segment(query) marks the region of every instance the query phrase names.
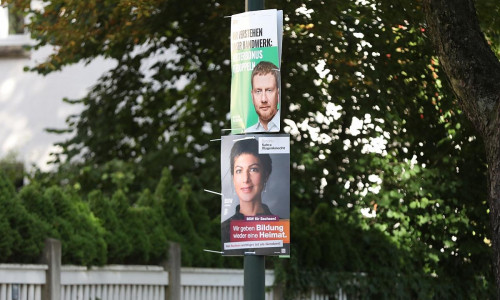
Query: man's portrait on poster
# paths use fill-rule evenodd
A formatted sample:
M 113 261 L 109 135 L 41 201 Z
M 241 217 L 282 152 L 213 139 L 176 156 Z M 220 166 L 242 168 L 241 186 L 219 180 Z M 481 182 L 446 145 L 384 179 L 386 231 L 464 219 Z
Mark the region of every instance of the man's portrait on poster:
M 260 61 L 254 68 L 251 75 L 251 95 L 254 108 L 258 116 L 258 120 L 257 123 L 247 128 L 245 132 L 280 132 L 280 112 L 279 108 L 280 96 L 280 69 L 274 64 L 267 61 Z

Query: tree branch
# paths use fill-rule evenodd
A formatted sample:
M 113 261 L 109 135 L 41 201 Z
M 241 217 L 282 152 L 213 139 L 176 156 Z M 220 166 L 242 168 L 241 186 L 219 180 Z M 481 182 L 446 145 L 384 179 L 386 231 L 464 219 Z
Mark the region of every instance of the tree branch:
M 454 91 L 460 102 L 463 109 L 476 128 L 484 138 L 493 134 L 497 131 L 500 123 L 499 114 L 500 104 L 500 63 L 486 41 L 479 25 L 473 0 L 424 0 L 426 13 L 426 20 L 429 27 L 430 36 L 435 46 L 440 61 Z

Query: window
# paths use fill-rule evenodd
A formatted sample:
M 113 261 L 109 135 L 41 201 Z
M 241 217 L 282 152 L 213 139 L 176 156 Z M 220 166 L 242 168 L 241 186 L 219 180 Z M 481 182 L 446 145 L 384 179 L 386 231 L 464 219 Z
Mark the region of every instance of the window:
M 22 46 L 30 43 L 29 38 L 24 29 L 24 17 L 19 13 L 15 13 L 7 7 L 0 7 L 0 58 L 29 58 L 29 52 Z
M 18 34 L 24 34 L 24 19 L 22 15 L 13 13 L 8 9 L 7 8 L 8 12 L 9 30 L 9 34 L 13 35 Z

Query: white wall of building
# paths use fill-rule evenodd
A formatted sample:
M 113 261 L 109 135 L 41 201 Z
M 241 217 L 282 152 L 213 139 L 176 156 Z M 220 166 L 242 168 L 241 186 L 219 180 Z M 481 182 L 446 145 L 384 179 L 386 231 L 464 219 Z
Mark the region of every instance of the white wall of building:
M 87 65 L 81 63 L 66 67 L 61 71 L 44 76 L 31 72 L 24 72 L 24 67 L 33 65 L 40 62 L 51 53 L 51 48 L 46 47 L 30 53 L 30 58 L 16 58 L 0 57 L 0 158 L 5 156 L 10 152 L 16 152 L 18 159 L 24 162 L 28 170 L 33 163 L 43 170 L 51 169 L 48 163 L 50 153 L 57 150 L 53 144 L 62 140 L 66 137 L 45 132 L 45 128 L 65 128 L 65 121 L 68 116 L 81 111 L 82 107 L 63 103 L 62 98 L 79 99 L 85 96 L 102 74 L 115 65 L 113 61 L 98 59 Z M 30 43 L 28 37 L 24 35 L 0 40 L 0 45 L 21 44 Z

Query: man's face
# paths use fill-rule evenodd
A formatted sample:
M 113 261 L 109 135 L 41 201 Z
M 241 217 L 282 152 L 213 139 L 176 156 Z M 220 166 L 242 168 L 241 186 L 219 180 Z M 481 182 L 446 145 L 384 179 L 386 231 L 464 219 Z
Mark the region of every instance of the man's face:
M 270 73 L 265 75 L 258 75 L 254 76 L 253 81 L 253 88 L 251 93 L 252 95 L 253 104 L 261 122 L 266 126 L 268 122 L 272 119 L 277 112 L 277 107 L 279 99 L 279 93 L 278 89 L 276 85 L 275 77 Z

